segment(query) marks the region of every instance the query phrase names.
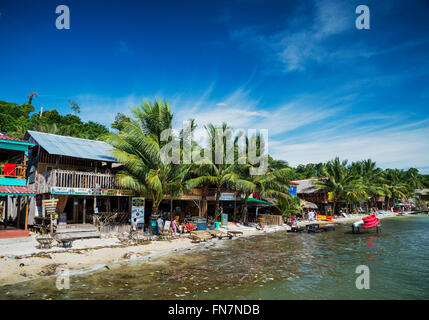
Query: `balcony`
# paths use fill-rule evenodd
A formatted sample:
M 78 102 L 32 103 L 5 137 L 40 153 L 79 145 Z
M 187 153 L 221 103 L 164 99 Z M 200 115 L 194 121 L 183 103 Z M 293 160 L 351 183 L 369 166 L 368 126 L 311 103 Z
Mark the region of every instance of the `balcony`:
M 88 172 L 54 169 L 39 175 L 38 184 L 36 188 L 38 193 L 49 193 L 52 187 L 61 188 L 97 189 L 115 189 L 117 190 L 124 189 L 119 183 L 117 175 L 109 174 Z
M 24 186 L 26 185 L 26 166 L 22 164 L 2 163 L 0 163 L 0 185 Z

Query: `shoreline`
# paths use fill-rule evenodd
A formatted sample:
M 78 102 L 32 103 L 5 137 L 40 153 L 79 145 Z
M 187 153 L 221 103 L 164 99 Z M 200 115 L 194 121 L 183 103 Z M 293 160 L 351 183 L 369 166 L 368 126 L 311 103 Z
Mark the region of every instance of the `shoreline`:
M 70 271 L 70 275 L 92 272 L 105 268 L 109 269 L 118 266 L 122 263 L 137 261 L 145 263 L 154 263 L 161 262 L 161 258 L 172 254 L 178 251 L 197 249 L 224 245 L 230 240 L 214 240 L 206 242 L 194 243 L 187 237 L 181 237 L 169 240 L 157 240 L 141 244 L 121 245 L 117 237 L 94 239 L 75 240 L 71 249 L 57 248 L 42 250 L 36 248 L 37 242 L 32 234 L 32 239 L 27 242 L 0 245 L 0 286 L 11 285 L 55 275 L 57 267 L 66 265 Z M 265 226 L 265 230 L 258 230 L 254 227 L 235 224 L 219 230 L 223 231 L 235 230 L 244 232 L 241 236 L 232 238 L 232 240 L 242 237 L 249 237 L 269 233 L 288 230 L 288 226 Z M 336 223 L 344 225 L 359 221 L 364 215 L 352 215 L 336 219 Z M 397 213 L 390 212 L 377 215 L 379 219 L 394 217 L 399 217 Z M 299 226 L 315 222 L 303 221 L 298 221 Z
M 160 258 L 181 250 L 204 248 L 208 246 L 221 245 L 230 240 L 217 240 L 198 243 L 194 243 L 187 237 L 180 237 L 175 239 L 151 241 L 143 244 L 121 245 L 116 237 L 112 238 L 77 240 L 73 243 L 73 249 L 54 248 L 45 250 L 36 249 L 37 243 L 33 234 L 32 239 L 27 242 L 0 245 L 0 287 L 38 279 L 56 274 L 57 267 L 66 265 L 70 271 L 70 275 L 91 272 L 106 268 L 118 267 L 121 263 L 128 263 L 132 261 L 142 261 L 146 263 L 153 263 Z M 247 227 L 240 225 L 234 225 L 227 228 L 221 228 L 222 231 L 235 230 L 244 232 L 241 236 L 232 238 L 232 240 L 242 237 L 249 237 L 288 229 L 286 226 L 268 226 L 263 230 L 257 230 L 253 227 Z

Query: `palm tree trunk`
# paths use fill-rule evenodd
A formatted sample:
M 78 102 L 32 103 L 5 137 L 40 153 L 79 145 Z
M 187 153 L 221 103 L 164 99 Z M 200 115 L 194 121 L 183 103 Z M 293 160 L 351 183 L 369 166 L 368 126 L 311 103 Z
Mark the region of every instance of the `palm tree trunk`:
M 234 193 L 234 220 L 236 219 L 237 213 L 236 198 L 236 193 Z
M 246 193 L 246 195 L 243 206 L 242 211 L 243 211 L 242 215 L 243 219 L 243 223 L 246 224 L 247 224 L 247 208 L 248 200 L 250 196 L 250 194 Z
M 171 196 L 170 203 L 170 221 L 172 221 L 174 219 L 173 214 L 173 199 Z
M 220 189 L 217 189 L 216 192 L 216 197 L 215 214 L 215 221 L 217 221 L 217 217 L 219 212 L 220 198 Z

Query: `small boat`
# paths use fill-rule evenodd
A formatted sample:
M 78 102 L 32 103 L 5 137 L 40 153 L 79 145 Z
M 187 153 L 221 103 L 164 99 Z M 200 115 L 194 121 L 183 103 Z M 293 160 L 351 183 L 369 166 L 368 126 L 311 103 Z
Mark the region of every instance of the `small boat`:
M 332 216 L 317 215 L 317 220 L 320 221 L 335 222 L 333 219 L 335 218 Z
M 360 228 L 362 227 L 365 229 L 376 228 L 377 232 L 378 233 L 381 226 L 380 220 L 374 214 L 363 218 L 361 218 L 363 219 L 352 224 L 352 229 L 353 233 L 360 232 Z

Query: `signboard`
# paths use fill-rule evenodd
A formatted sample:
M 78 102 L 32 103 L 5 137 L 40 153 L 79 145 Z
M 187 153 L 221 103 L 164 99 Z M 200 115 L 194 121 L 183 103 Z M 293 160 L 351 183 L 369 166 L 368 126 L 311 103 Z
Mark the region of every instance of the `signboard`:
M 99 196 L 131 196 L 135 193 L 131 190 L 127 190 L 105 189 L 99 189 L 77 188 L 54 187 L 51 187 L 51 194 L 66 195 L 76 195 Z
M 228 214 L 222 214 L 221 217 L 221 222 L 222 226 L 227 226 L 228 224 Z
M 60 225 L 67 224 L 67 213 L 65 212 L 61 213 L 59 213 L 59 223 Z
M 136 217 L 136 221 L 138 225 L 140 224 L 144 224 L 144 216 L 145 202 L 145 198 L 143 197 L 132 197 L 132 201 L 131 218 L 131 223 Z
M 234 193 L 221 193 L 220 196 L 220 200 L 227 201 L 231 201 L 235 200 L 235 196 Z

